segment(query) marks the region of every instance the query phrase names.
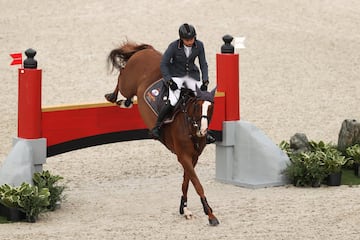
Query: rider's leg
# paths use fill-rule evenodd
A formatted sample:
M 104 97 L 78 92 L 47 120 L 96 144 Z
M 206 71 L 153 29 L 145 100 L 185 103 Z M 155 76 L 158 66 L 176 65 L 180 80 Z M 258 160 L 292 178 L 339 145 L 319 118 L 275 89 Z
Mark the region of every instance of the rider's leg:
M 154 128 L 150 131 L 150 135 L 155 139 L 159 139 L 160 137 L 160 130 L 162 123 L 165 118 L 174 108 L 180 96 L 180 89 L 173 91 L 170 89 L 169 88 L 169 93 L 168 100 L 166 104 L 160 112 L 158 116 L 158 118 Z M 173 80 L 174 81 L 177 83 L 178 87 L 181 87 L 183 85 L 183 81 L 185 81 L 181 78 L 178 78 L 174 77 Z
M 150 135 L 155 139 L 159 139 L 160 137 L 160 128 L 162 124 L 162 123 L 167 115 L 173 110 L 173 106 L 169 103 L 167 103 L 162 109 L 159 114 L 158 117 L 157 121 L 154 128 L 150 131 Z

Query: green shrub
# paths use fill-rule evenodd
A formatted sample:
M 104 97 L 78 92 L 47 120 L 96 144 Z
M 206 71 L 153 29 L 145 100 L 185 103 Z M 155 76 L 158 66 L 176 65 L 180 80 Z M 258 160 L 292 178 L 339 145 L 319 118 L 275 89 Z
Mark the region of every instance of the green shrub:
M 27 221 L 32 222 L 36 221 L 40 213 L 49 210 L 55 210 L 56 206 L 62 201 L 63 197 L 62 195 L 65 188 L 65 186 L 59 185 L 59 181 L 63 179 L 61 176 L 55 175 L 51 175 L 49 171 L 44 171 L 40 173 L 35 173 L 33 177 L 34 185 L 31 185 L 27 183 L 22 183 L 21 186 L 13 187 L 7 184 L 0 186 L 0 203 L 9 208 L 16 208 L 25 213 L 26 215 Z
M 297 186 L 316 186 L 323 182 L 326 177 L 330 174 L 335 173 L 341 171 L 343 165 L 347 162 L 347 158 L 341 154 L 341 152 L 337 150 L 336 146 L 329 143 L 325 143 L 322 141 L 318 142 L 310 141 L 309 143 L 310 147 L 310 151 L 306 151 L 301 153 L 294 153 L 290 147 L 290 144 L 283 140 L 278 146 L 289 156 L 290 162 L 287 167 L 283 172 L 290 182 Z
M 352 166 L 354 164 L 360 164 L 360 144 L 356 144 L 354 145 L 349 147 L 345 149 L 346 154 L 349 158 L 349 165 Z
M 46 188 L 49 190 L 50 194 L 50 202 L 48 208 L 49 210 L 54 211 L 55 209 L 58 205 L 63 199 L 63 198 L 62 194 L 65 188 L 65 186 L 59 184 L 59 181 L 63 179 L 64 178 L 58 175 L 51 175 L 49 171 L 44 171 L 40 173 L 35 173 L 33 177 L 34 184 L 40 188 Z
M 38 217 L 40 213 L 44 212 L 49 204 L 49 200 L 50 194 L 49 190 L 47 188 L 43 188 L 39 189 L 37 186 L 33 186 L 27 183 L 22 183 L 21 186 L 15 187 L 10 186 L 5 184 L 0 187 L 1 197 L 0 202 L 5 206 L 11 208 L 17 208 L 26 214 L 27 221 L 31 222 L 35 222 Z

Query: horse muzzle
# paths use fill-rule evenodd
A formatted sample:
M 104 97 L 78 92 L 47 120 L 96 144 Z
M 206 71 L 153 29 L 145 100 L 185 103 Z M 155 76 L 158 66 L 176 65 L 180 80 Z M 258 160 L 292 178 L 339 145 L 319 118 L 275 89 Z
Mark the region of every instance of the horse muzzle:
M 204 115 L 205 116 L 201 116 L 200 126 L 196 132 L 196 135 L 199 137 L 205 137 L 207 133 L 208 129 L 208 117 Z

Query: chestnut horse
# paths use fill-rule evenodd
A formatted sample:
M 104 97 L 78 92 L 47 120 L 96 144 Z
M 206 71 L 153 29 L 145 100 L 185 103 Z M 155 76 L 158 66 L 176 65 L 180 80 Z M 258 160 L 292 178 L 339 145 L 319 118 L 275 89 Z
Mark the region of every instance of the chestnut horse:
M 191 218 L 192 214 L 187 208 L 187 194 L 190 180 L 200 198 L 204 212 L 208 217 L 210 225 L 215 226 L 219 223 L 206 199 L 203 188 L 195 171 L 195 167 L 199 157 L 206 145 L 206 132 L 213 110 L 213 105 L 215 89 L 211 92 L 197 90 L 197 96 L 192 92 L 183 105 L 181 111 L 176 115 L 171 123 L 163 125 L 161 130 L 162 134 L 161 142 L 171 151 L 178 156 L 177 158 L 184 170 L 182 188 L 182 194 L 180 208 L 180 214 L 184 214 L 187 219 Z M 155 125 L 157 117 L 147 103 L 144 97 L 144 93 L 150 85 L 162 78 L 160 70 L 160 63 L 162 54 L 149 45 L 126 42 L 121 46 L 111 51 L 108 57 L 108 62 L 120 72 L 118 78 L 117 86 L 113 92 L 105 95 L 106 99 L 111 102 L 116 103 L 119 91 L 127 99 L 124 105 L 129 106 L 133 97 L 137 95 L 138 109 L 142 118 L 148 129 L 152 129 Z

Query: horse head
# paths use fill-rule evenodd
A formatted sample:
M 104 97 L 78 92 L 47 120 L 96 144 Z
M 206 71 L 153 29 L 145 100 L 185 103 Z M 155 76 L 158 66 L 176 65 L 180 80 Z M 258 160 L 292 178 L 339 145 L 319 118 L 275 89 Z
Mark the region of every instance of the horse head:
M 197 86 L 196 88 L 196 98 L 194 110 L 194 114 L 195 120 L 193 125 L 197 129 L 196 132 L 196 136 L 200 137 L 204 137 L 206 134 L 208 130 L 208 128 L 213 112 L 214 96 L 215 98 L 216 86 L 211 92 L 205 91 L 201 91 Z

